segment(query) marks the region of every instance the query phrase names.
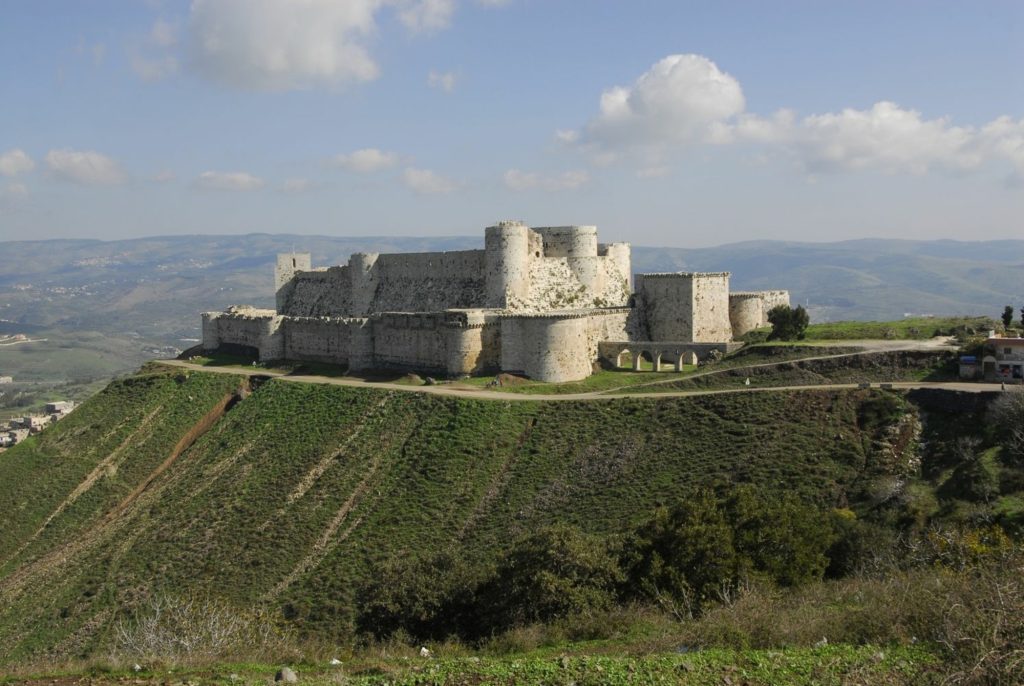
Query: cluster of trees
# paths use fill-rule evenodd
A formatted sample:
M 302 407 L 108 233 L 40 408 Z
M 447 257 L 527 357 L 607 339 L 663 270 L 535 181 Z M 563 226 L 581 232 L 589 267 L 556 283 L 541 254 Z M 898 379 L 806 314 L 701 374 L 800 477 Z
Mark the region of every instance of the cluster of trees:
M 1002 314 L 1001 318 L 1005 328 L 1009 328 L 1012 326 L 1015 313 L 1013 305 L 1006 305 Z M 1019 323 L 1021 327 L 1024 327 L 1024 305 L 1020 309 L 1020 318 Z
M 687 493 L 674 507 L 662 507 L 629 535 L 612 540 L 595 538 L 568 524 L 543 528 L 514 543 L 493 565 L 480 570 L 449 551 L 417 560 L 401 557 L 382 563 L 357 595 L 357 630 L 381 638 L 400 632 L 421 639 L 441 639 L 453 635 L 472 642 L 518 626 L 607 610 L 616 604 L 655 604 L 680 617 L 693 617 L 708 605 L 728 598 L 740 585 L 757 580 L 788 587 L 819 579 L 851 548 L 838 518 L 790 496 L 765 498 L 752 486 L 740 486 L 724 498 L 704 489 Z
M 809 324 L 809 316 L 804 307 L 799 305 L 795 308 L 785 305 L 778 305 L 770 310 L 767 318 L 773 329 L 768 336 L 768 340 L 775 340 L 788 341 L 804 339 L 806 330 Z

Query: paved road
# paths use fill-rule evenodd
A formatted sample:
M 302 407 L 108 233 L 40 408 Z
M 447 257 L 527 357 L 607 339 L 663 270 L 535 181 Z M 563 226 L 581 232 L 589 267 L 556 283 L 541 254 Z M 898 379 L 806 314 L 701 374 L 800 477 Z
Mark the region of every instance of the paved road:
M 283 372 L 258 368 L 203 366 L 179 360 L 161 360 L 159 363 L 197 371 L 250 376 L 268 376 L 291 382 L 335 385 L 430 394 L 450 397 L 510 401 L 596 401 L 623 398 L 651 398 L 684 397 L 744 393 L 820 390 L 856 389 L 861 385 L 856 383 L 839 384 L 749 387 L 722 389 L 710 389 L 645 393 L 641 392 L 591 392 L 571 394 L 532 394 L 504 392 L 467 387 L 456 387 L 445 384 L 426 386 L 417 386 L 383 382 L 372 382 L 346 377 L 332 377 L 305 375 L 288 375 Z M 1000 392 L 1000 387 L 994 384 L 955 382 L 895 382 L 884 384 L 895 389 L 931 389 L 975 393 Z

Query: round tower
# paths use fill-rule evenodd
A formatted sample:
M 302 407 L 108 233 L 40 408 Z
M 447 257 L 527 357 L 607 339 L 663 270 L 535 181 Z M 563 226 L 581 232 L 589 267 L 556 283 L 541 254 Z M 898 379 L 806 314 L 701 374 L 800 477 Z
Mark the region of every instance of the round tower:
M 529 243 L 530 230 L 524 223 L 513 221 L 504 221 L 485 229 L 486 294 L 488 307 L 503 308 L 514 307 L 525 300 L 529 293 L 529 266 L 530 262 Z
M 729 294 L 729 316 L 732 329 L 733 339 L 739 338 L 750 331 L 762 327 L 765 315 L 763 294 L 754 292 L 734 292 Z
M 604 290 L 604 273 L 602 261 L 598 259 L 597 226 L 565 226 L 563 238 L 568 265 L 587 292 L 588 297 L 595 297 Z

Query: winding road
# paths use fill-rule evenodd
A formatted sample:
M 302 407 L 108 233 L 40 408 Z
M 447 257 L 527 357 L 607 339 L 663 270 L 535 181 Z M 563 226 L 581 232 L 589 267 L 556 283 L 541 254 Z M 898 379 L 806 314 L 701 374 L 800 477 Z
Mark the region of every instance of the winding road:
M 326 384 L 437 395 L 473 399 L 509 401 L 596 401 L 626 398 L 656 398 L 702 396 L 727 394 L 821 390 L 839 390 L 863 388 L 863 383 L 847 383 L 781 386 L 745 386 L 741 388 L 729 388 L 655 392 L 604 390 L 576 393 L 545 394 L 506 392 L 474 387 L 445 384 L 419 386 L 387 382 L 374 382 L 355 378 L 308 375 L 294 375 L 286 372 L 261 368 L 203 366 L 182 360 L 159 360 L 161 364 L 197 371 L 252 376 L 265 376 L 298 383 Z M 863 352 L 843 353 L 748 365 L 727 369 L 715 369 L 684 376 L 673 375 L 669 378 L 640 385 L 645 386 L 665 384 L 740 369 L 775 366 L 804 361 L 851 357 L 873 352 L 948 348 L 948 344 L 931 341 L 898 344 L 882 341 L 872 341 L 884 345 L 872 346 Z M 907 382 L 874 382 L 872 386 L 902 390 L 929 389 L 973 393 L 999 393 L 1000 385 L 975 382 L 943 382 L 911 381 Z M 864 348 L 863 342 L 841 342 L 845 346 L 850 343 Z

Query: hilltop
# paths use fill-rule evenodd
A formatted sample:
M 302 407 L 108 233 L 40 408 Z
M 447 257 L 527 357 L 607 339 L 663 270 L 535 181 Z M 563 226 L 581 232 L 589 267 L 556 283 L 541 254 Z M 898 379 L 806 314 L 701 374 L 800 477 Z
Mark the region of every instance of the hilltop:
M 728 492 L 749 483 L 766 499 L 793 497 L 824 514 L 840 508 L 883 539 L 936 522 L 970 523 L 977 510 L 949 487 L 959 459 L 950 446 L 951 432 L 970 433 L 985 411 L 986 395 L 921 390 L 906 394 L 865 389 L 832 389 L 590 401 L 480 400 L 188 370 L 153 364 L 134 375 L 114 382 L 59 424 L 11 450 L 0 461 L 0 482 L 20 485 L 0 493 L 0 650 L 3 661 L 60 660 L 101 654 L 116 647 L 118 623 L 132 620 L 154 599 L 204 592 L 248 613 L 258 608 L 283 626 L 317 640 L 348 642 L 356 629 L 357 593 L 388 562 L 444 550 L 480 570 L 494 564 L 515 540 L 558 522 L 610 541 L 624 535 L 695 486 Z M 1020 525 L 1017 469 L 988 456 L 1003 495 L 987 509 L 1010 529 Z

